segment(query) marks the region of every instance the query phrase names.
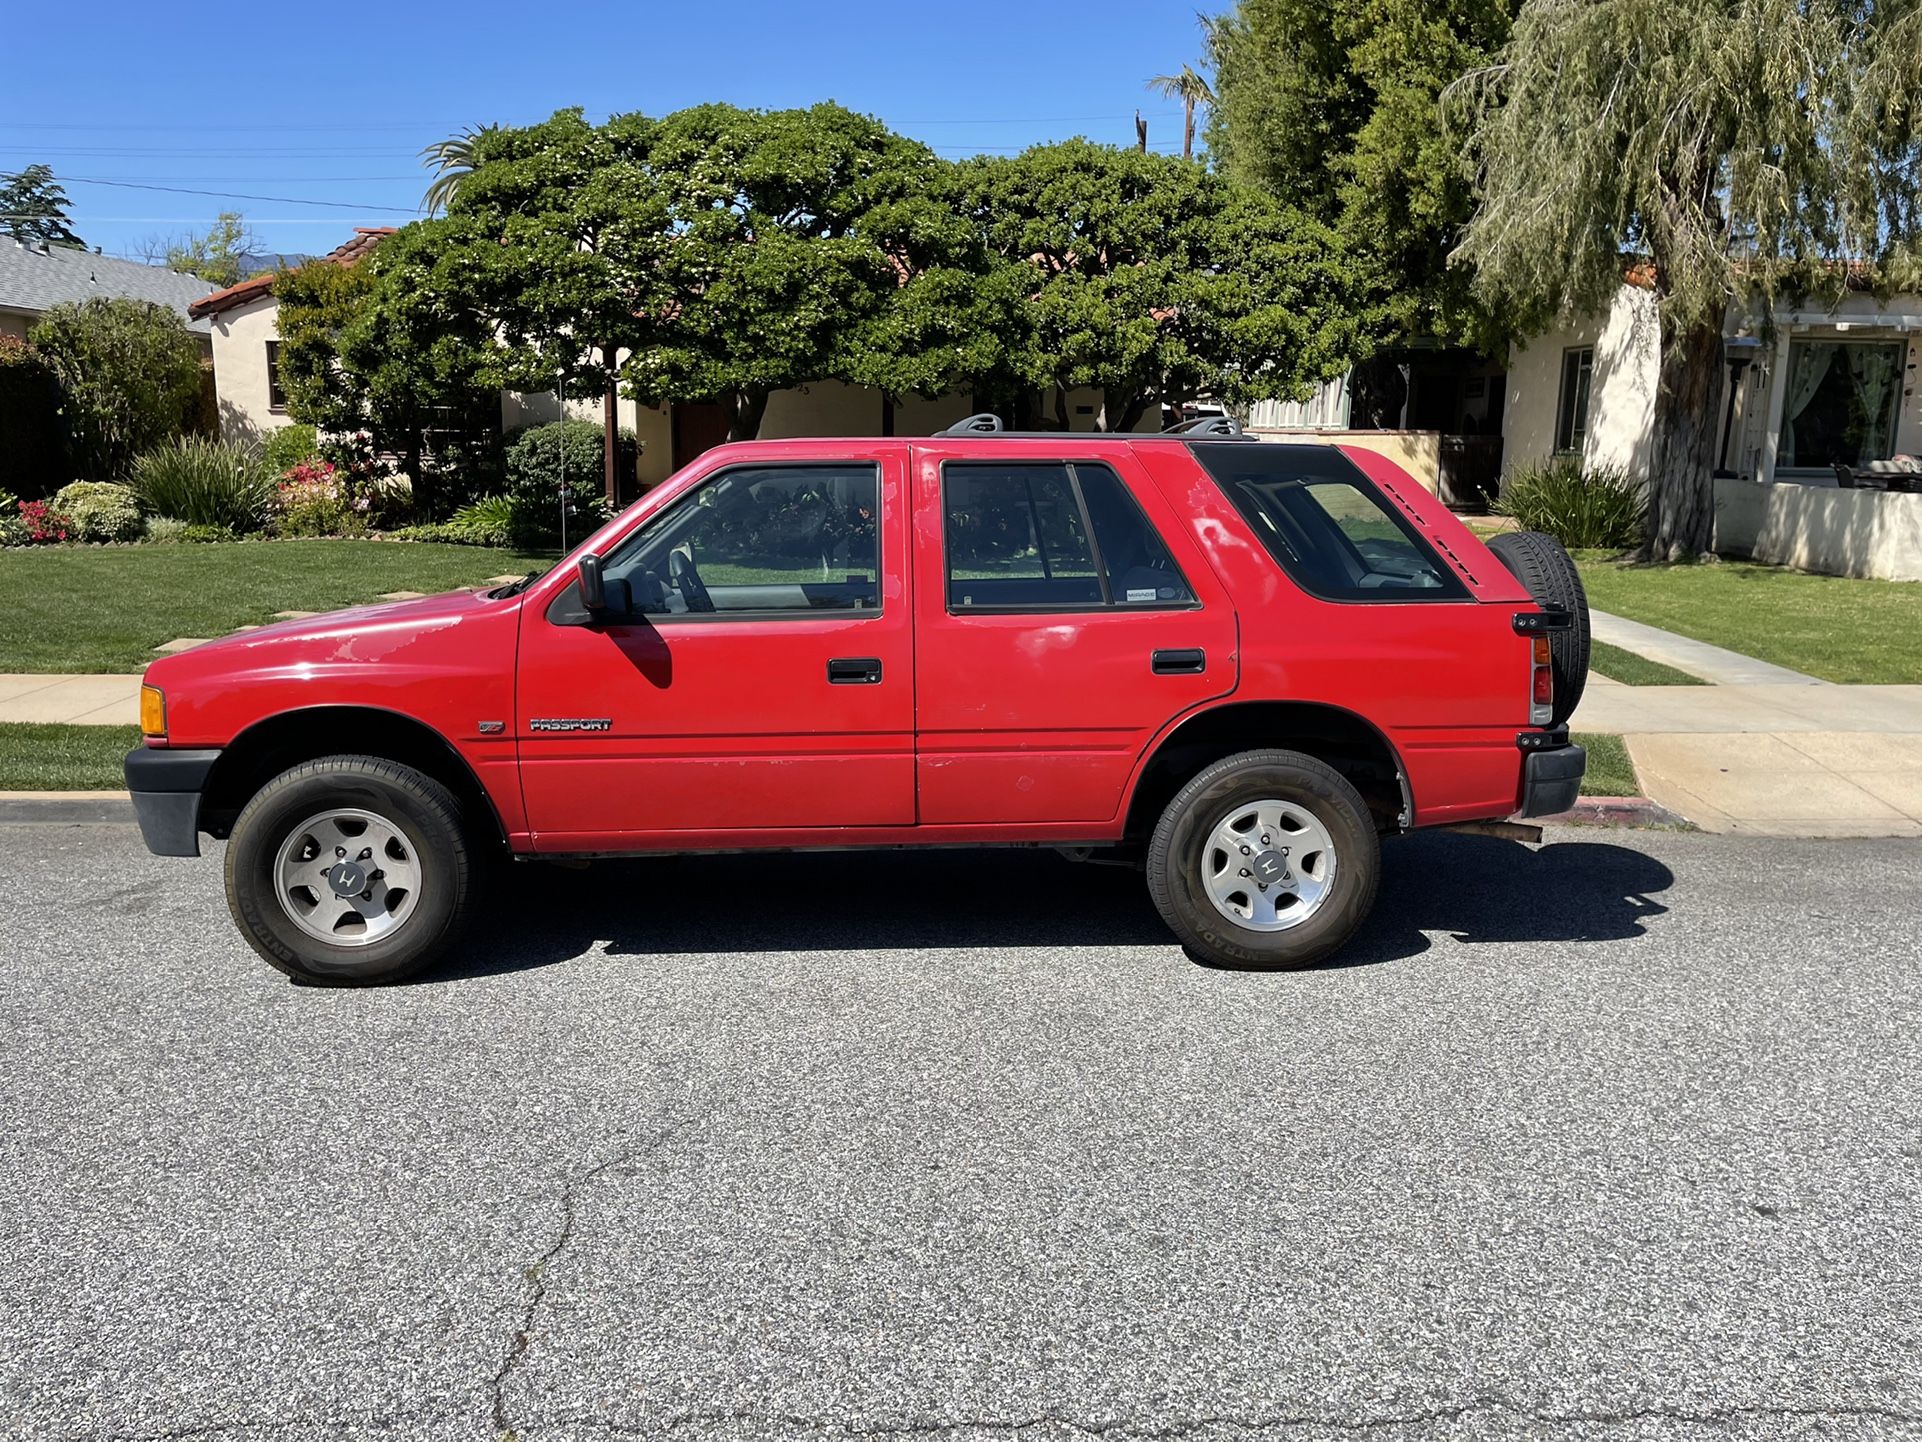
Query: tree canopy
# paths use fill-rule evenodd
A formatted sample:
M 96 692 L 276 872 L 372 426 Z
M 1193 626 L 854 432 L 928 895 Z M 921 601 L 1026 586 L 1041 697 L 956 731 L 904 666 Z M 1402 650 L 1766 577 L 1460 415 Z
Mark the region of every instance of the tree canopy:
M 86 245 L 70 226 L 68 212 L 71 203 L 48 165 L 35 163 L 16 173 L 0 175 L 0 233 L 25 243 L 84 249 Z
M 195 276 L 221 287 L 232 286 L 246 276 L 248 259 L 260 249 L 260 238 L 249 228 L 240 212 L 223 211 L 205 232 L 191 233 L 165 246 L 165 263 L 168 269 Z
M 86 480 L 121 481 L 137 455 L 186 428 L 198 407 L 203 382 L 199 346 L 178 314 L 165 306 L 130 299 L 99 297 L 51 307 L 29 333 L 30 344 L 58 380 L 72 458 Z
M 1628 266 L 1640 257 L 1659 314 L 1661 370 L 1650 493 L 1650 547 L 1662 556 L 1707 550 L 1712 524 L 1712 466 L 1724 327 L 1731 303 L 1770 301 L 1779 291 L 1837 293 L 1848 283 L 1904 284 L 1915 276 L 1922 204 L 1922 117 L 1913 87 L 1922 70 L 1922 8 L 1910 0 L 1870 7 L 1797 0 L 1531 0 L 1496 64 L 1465 77 L 1450 96 L 1465 116 L 1481 201 L 1455 258 L 1472 272 L 1483 300 L 1541 324 L 1554 315 L 1595 311 L 1614 299 Z
M 1151 407 L 1211 395 L 1234 401 L 1290 395 L 1344 368 L 1354 337 L 1348 304 L 1352 282 L 1325 227 L 1178 158 L 1078 141 L 1032 148 L 1013 158 L 981 158 L 961 168 L 965 220 L 983 235 L 996 262 L 1015 271 L 1023 298 L 1011 319 L 1006 370 L 1020 384 L 1041 390 L 1062 406 L 1067 388 L 1089 386 L 1104 391 L 1107 429 L 1131 429 Z
M 1208 133 L 1209 152 L 1226 175 L 1267 190 L 1326 224 L 1370 281 L 1364 333 L 1389 342 L 1421 334 L 1483 346 L 1498 343 L 1500 327 L 1470 291 L 1468 274 L 1445 263 L 1473 206 L 1470 180 L 1461 167 L 1459 137 L 1446 133 L 1438 100 L 1447 85 L 1489 59 L 1507 37 L 1518 0 L 1359 0 L 1333 7 L 1310 0 L 1241 0 L 1235 9 L 1207 24 L 1208 52 L 1217 72 Z

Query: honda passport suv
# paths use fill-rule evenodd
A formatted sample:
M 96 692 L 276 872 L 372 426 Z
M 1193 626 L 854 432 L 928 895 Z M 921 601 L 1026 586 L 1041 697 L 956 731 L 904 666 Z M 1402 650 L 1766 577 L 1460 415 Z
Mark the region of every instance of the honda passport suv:
M 144 677 L 141 744 L 124 767 L 146 846 L 161 856 L 198 856 L 202 834 L 225 839 L 226 897 L 242 933 L 268 963 L 304 982 L 360 985 L 401 979 L 445 951 L 476 902 L 484 868 L 504 862 L 722 850 L 1021 844 L 1118 855 L 1142 865 L 1155 906 L 1192 954 L 1229 965 L 1296 966 L 1329 956 L 1351 936 L 1376 899 L 1381 837 L 1561 812 L 1573 804 L 1586 759 L 1564 728 L 1586 680 L 1589 617 L 1575 569 L 1555 541 L 1523 532 L 1483 543 L 1396 465 L 1363 449 L 1255 441 L 1218 418 L 1173 434 L 1012 434 L 978 416 L 934 438 L 807 439 L 731 444 L 709 451 L 590 537 L 560 565 L 514 584 L 273 624 L 156 661 Z

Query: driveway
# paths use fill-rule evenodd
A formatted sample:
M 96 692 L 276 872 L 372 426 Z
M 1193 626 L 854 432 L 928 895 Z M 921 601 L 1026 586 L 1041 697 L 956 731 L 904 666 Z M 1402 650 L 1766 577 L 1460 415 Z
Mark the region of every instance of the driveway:
M 0 1090 L 0 1437 L 241 1439 L 982 1438 L 1810 1438 L 1922 1436 L 1922 897 L 1922 843 L 1562 832 L 1539 853 L 1491 839 L 1431 835 L 1390 845 L 1380 910 L 1343 966 L 1294 976 L 1202 969 L 1171 947 L 1133 875 L 1028 852 L 671 860 L 568 872 L 522 867 L 460 962 L 418 985 L 361 994 L 294 988 L 243 950 L 219 902 L 218 864 L 149 859 L 128 827 L 0 827 L 5 1085 Z

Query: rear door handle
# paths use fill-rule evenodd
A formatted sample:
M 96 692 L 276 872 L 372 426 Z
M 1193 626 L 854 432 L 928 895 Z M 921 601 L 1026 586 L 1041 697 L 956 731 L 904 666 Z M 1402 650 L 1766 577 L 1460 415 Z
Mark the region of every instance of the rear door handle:
M 1164 675 L 1199 674 L 1205 671 L 1206 662 L 1205 651 L 1199 648 L 1183 649 L 1159 649 L 1152 652 L 1152 673 Z
M 882 677 L 882 661 L 878 658 L 834 658 L 827 661 L 827 673 L 830 684 L 878 684 Z

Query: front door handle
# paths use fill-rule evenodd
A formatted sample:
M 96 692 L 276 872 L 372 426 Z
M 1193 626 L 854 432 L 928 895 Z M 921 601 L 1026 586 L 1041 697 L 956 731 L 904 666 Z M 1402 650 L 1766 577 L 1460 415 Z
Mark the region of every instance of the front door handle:
M 1157 649 L 1152 654 L 1151 666 L 1154 674 L 1164 675 L 1202 674 L 1205 670 L 1206 663 L 1205 650 L 1198 648 L 1183 649 Z
M 828 661 L 826 670 L 830 684 L 878 684 L 882 677 L 882 661 L 877 658 L 835 658 Z

